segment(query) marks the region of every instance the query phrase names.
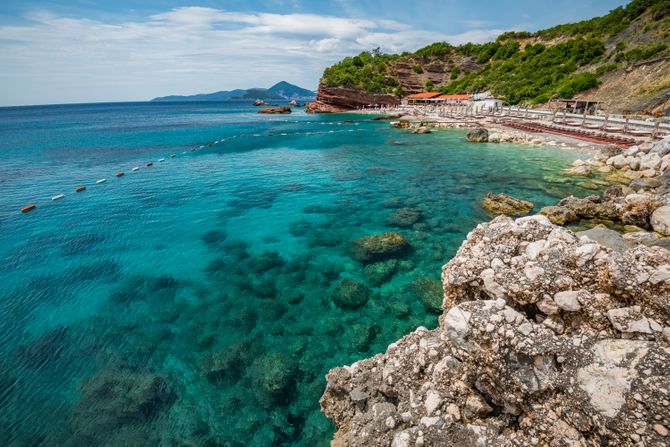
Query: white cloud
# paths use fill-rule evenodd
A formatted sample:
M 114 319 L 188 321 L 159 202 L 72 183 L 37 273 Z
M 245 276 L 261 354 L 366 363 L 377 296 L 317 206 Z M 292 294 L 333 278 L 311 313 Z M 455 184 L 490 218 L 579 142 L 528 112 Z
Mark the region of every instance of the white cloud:
M 455 44 L 471 41 L 481 42 L 495 37 L 501 30 L 470 30 L 458 36 L 414 29 L 396 21 L 355 19 L 309 14 L 240 13 L 204 7 L 182 7 L 148 17 L 144 20 L 112 23 L 84 18 L 63 17 L 44 11 L 29 14 L 24 25 L 0 25 L 0 104 L 146 99 L 166 94 L 185 94 L 251 86 L 266 86 L 283 79 L 308 87 L 315 87 L 323 68 L 348 55 L 379 46 L 385 51 L 393 52 L 413 50 L 432 42 L 445 40 Z

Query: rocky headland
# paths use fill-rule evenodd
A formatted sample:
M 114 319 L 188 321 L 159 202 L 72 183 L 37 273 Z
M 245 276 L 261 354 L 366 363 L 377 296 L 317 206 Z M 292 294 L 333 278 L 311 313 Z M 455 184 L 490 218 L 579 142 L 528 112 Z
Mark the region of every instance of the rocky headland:
M 338 427 L 333 446 L 515 446 L 538 445 L 561 446 L 664 446 L 670 444 L 670 180 L 670 139 L 624 150 L 607 146 L 589 160 L 576 162 L 574 168 L 588 166 L 575 175 L 606 174 L 615 185 L 600 195 L 583 198 L 569 197 L 535 215 L 515 219 L 503 215 L 472 230 L 454 258 L 442 268 L 443 300 L 439 327 L 433 330 L 420 328 L 388 347 L 385 353 L 330 371 L 320 407 Z M 561 226 L 580 220 L 604 224 L 578 234 Z M 518 205 L 512 197 L 491 195 L 490 201 Z
M 337 87 L 330 88 L 319 84 L 316 101 L 308 103 L 306 110 L 309 113 L 331 113 L 344 112 L 370 106 L 372 104 L 384 106 L 392 106 L 399 105 L 400 101 L 397 96 L 389 94 L 376 94 L 366 93 L 356 89 Z

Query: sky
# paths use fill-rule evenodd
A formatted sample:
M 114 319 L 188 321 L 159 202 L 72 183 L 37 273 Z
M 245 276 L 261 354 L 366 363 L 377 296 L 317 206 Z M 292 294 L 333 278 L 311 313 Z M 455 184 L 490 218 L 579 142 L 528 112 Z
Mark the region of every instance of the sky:
M 602 15 L 627 1 L 621 0 L 343 0 L 326 1 L 306 0 L 238 0 L 222 1 L 146 0 L 142 1 L 116 0 L 3 0 L 0 4 L 0 106 L 18 105 L 118 101 L 140 101 L 171 94 L 194 94 L 239 88 L 268 87 L 282 80 L 315 90 L 323 69 L 345 57 L 378 47 L 385 52 L 413 51 L 432 42 L 445 41 L 454 44 L 489 41 L 507 30 L 536 30 Z

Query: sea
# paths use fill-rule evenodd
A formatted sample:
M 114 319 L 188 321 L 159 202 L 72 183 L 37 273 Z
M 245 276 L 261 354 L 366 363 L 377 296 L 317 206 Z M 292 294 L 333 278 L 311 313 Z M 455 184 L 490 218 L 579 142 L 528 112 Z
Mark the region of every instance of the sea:
M 159 103 L 145 102 L 0 108 L 0 446 L 327 446 L 336 428 L 318 409 L 329 369 L 383 352 L 390 343 L 421 326 L 435 329 L 441 309 L 440 268 L 451 259 L 470 230 L 493 217 L 480 205 L 487 192 L 503 193 L 534 202 L 536 210 L 569 194 L 585 196 L 603 187 L 595 181 L 564 176 L 560 172 L 583 154 L 567 149 L 467 142 L 463 130 L 441 130 L 421 136 L 360 114 L 311 115 L 295 108 L 291 115 L 261 115 L 248 103 Z M 373 263 L 356 255 L 356 239 L 391 231 L 401 233 L 412 249 Z M 24 214 L 20 209 L 33 203 L 37 207 Z

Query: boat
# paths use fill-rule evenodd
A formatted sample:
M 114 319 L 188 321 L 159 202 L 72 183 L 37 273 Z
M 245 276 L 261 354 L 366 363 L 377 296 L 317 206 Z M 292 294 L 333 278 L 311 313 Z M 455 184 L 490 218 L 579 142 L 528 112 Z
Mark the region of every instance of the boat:
M 86 186 L 81 186 L 77 188 L 76 187 L 75 192 L 81 192 L 86 190 Z
M 153 162 L 149 162 L 145 165 L 148 167 L 149 167 L 153 166 Z
M 59 194 L 54 196 L 50 199 L 53 201 L 56 201 L 61 199 L 65 197 L 65 195 L 63 194 Z
M 100 179 L 96 181 L 96 184 L 101 184 L 106 182 L 106 179 L 102 178 L 104 179 Z
M 30 205 L 23 207 L 21 210 L 22 213 L 26 213 L 30 211 L 31 211 L 36 208 L 36 205 L 34 204 L 30 204 Z
M 134 171 L 139 171 L 140 168 L 137 166 L 135 167 L 134 168 L 133 166 L 132 171 L 136 172 Z

